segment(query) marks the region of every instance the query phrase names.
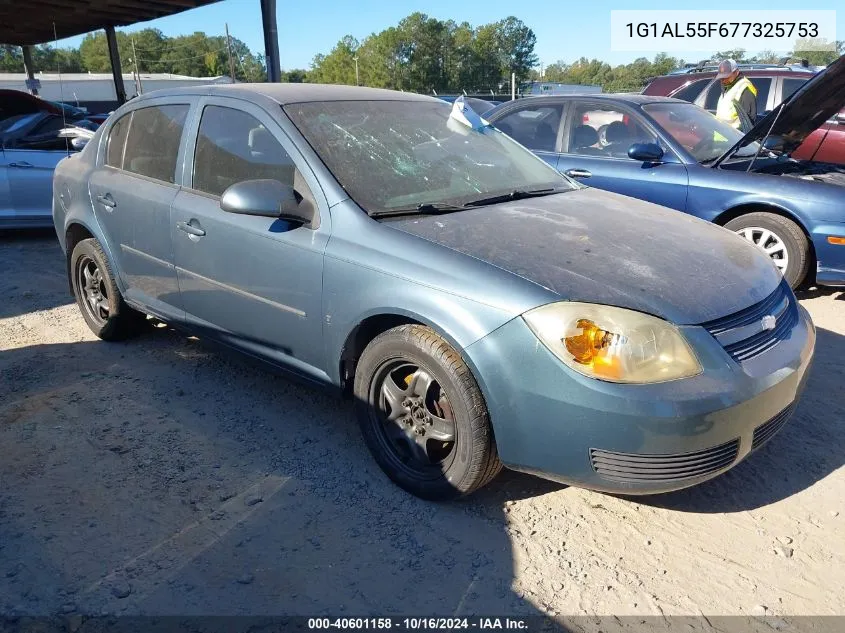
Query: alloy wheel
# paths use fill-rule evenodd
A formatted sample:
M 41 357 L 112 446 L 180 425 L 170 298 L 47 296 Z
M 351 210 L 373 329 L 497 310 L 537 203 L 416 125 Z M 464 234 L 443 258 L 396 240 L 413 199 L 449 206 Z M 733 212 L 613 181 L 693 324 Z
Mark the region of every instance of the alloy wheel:
M 89 316 L 102 325 L 108 318 L 110 313 L 108 291 L 101 271 L 96 261 L 90 257 L 84 255 L 77 264 L 77 282 L 82 302 Z
M 390 456 L 409 473 L 419 477 L 445 471 L 453 455 L 457 434 L 452 407 L 446 395 L 435 378 L 425 369 L 411 362 L 394 360 L 386 363 L 376 372 L 371 385 L 371 402 L 376 405 L 380 441 Z

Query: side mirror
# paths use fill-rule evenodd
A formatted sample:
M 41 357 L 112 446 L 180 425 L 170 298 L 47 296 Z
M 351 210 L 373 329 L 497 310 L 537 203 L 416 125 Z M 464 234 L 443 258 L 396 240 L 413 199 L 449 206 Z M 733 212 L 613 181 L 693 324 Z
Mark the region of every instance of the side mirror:
M 845 112 L 840 111 L 840 112 L 836 114 L 834 118 L 836 122 L 840 124 L 845 125 Z
M 657 143 L 635 143 L 628 149 L 628 157 L 634 160 L 645 162 L 659 162 L 665 154 L 663 150 Z
M 258 179 L 239 182 L 232 185 L 225 190 L 221 196 L 220 205 L 222 210 L 231 213 L 283 219 L 310 225 L 313 220 L 313 208 L 308 204 L 300 204 L 295 191 L 293 187 L 271 179 Z
M 73 149 L 78 150 L 82 150 L 88 143 L 90 139 L 81 137 L 76 137 L 71 139 L 70 143 Z

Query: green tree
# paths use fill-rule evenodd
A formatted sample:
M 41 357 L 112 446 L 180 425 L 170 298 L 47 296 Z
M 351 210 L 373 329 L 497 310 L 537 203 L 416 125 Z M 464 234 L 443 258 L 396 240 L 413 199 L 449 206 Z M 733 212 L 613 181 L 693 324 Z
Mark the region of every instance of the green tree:
M 520 20 L 513 16 L 509 16 L 495 25 L 498 37 L 499 53 L 502 65 L 501 71 L 508 79 L 511 73 L 515 73 L 519 77 L 526 77 L 531 69 L 538 64 L 538 58 L 534 51 L 536 37 L 533 31 Z
M 806 59 L 810 65 L 820 65 L 825 66 L 833 62 L 845 53 L 845 41 L 837 41 L 831 44 L 827 39 L 815 38 L 796 40 L 795 50 L 789 55 L 795 60 Z M 821 48 L 833 48 L 833 50 L 818 50 Z
M 328 55 L 316 55 L 312 64 L 312 70 L 309 74 L 309 81 L 316 83 L 325 83 L 355 85 L 355 58 L 359 45 L 358 41 L 351 36 L 347 35 L 339 41 Z

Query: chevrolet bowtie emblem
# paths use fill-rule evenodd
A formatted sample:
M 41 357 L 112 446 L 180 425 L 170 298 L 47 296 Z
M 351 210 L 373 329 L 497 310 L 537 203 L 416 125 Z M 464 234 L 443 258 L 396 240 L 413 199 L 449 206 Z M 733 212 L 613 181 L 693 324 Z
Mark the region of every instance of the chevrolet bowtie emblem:
M 776 317 L 770 315 L 766 315 L 761 319 L 761 324 L 764 330 L 773 330 L 776 326 Z

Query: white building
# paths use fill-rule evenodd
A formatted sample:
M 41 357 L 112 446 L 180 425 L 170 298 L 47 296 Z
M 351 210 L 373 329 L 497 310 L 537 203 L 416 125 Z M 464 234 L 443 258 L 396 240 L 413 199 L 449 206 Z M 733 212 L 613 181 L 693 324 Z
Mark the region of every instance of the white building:
M 38 90 L 39 96 L 47 100 L 62 101 L 73 104 L 116 104 L 116 98 L 113 78 L 111 73 L 70 73 L 64 74 L 38 72 L 35 76 L 41 84 Z M 157 89 L 227 83 L 233 83 L 229 76 L 202 78 L 162 73 L 141 73 L 140 78 L 142 92 L 146 93 Z M 27 91 L 26 81 L 27 77 L 25 73 L 0 73 L 0 89 L 10 89 Z M 122 76 L 127 97 L 132 96 L 139 92 L 134 74 L 125 72 Z

